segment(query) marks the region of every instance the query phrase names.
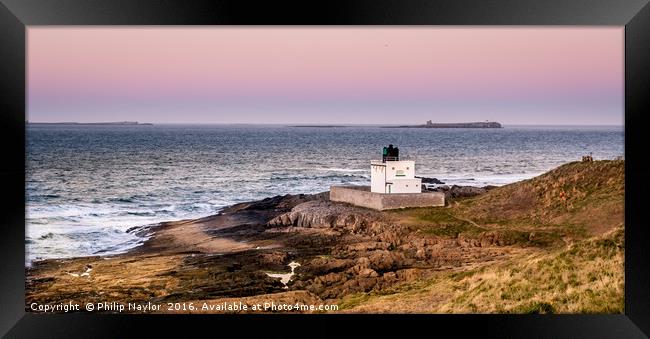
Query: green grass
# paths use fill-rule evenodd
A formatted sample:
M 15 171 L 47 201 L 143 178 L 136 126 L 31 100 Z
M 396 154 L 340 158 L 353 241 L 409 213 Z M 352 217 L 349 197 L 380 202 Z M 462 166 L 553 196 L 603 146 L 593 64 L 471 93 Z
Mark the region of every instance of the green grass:
M 544 247 L 561 244 L 561 237 L 567 234 L 584 234 L 582 228 L 572 225 L 547 225 L 537 224 L 533 226 L 521 220 L 506 220 L 492 219 L 487 222 L 483 220 L 479 220 L 473 223 L 468 219 L 458 216 L 458 209 L 450 208 L 414 208 L 392 213 L 406 220 L 402 222 L 415 230 L 419 231 L 426 235 L 456 238 L 461 234 L 467 238 L 477 238 L 483 233 L 489 231 L 497 231 L 504 244 L 508 245 L 535 246 Z
M 368 301 L 371 297 L 370 293 L 356 293 L 349 295 L 345 296 L 338 304 L 339 310 L 351 309 L 364 303 Z
M 395 212 L 393 213 L 402 217 L 406 217 L 409 220 L 405 223 L 415 229 L 419 230 L 425 234 L 438 236 L 451 237 L 457 237 L 459 233 L 477 235 L 486 230 L 475 226 L 471 223 L 465 220 L 461 220 L 455 216 L 453 211 L 448 208 L 435 207 L 433 208 L 413 208 Z

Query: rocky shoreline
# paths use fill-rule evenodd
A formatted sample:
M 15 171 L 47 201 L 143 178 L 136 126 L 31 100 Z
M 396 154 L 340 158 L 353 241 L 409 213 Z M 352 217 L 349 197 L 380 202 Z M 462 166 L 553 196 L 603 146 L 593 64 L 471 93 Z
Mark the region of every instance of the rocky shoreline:
M 439 270 L 452 270 L 463 266 L 502 259 L 508 251 L 488 246 L 499 242 L 484 239 L 476 243 L 454 239 L 424 239 L 401 227 L 385 213 L 328 201 L 326 193 L 311 195 L 284 195 L 236 205 L 224 209 L 217 215 L 201 219 L 163 223 L 152 227 L 131 229 L 131 232 L 149 233 L 149 239 L 142 245 L 124 254 L 105 257 L 100 256 L 66 259 L 52 259 L 36 262 L 26 270 L 27 311 L 31 303 L 102 302 L 108 297 L 126 302 L 144 303 L 149 302 L 159 303 L 239 297 L 272 299 L 292 293 L 297 302 L 337 303 L 345 295 L 385 288 L 395 284 L 411 281 Z M 283 272 L 291 261 L 300 263 L 295 275 L 286 287 L 277 279 L 269 277 L 265 272 Z M 88 274 L 81 276 L 89 268 Z
M 464 203 L 505 188 L 436 187 L 450 196 L 450 203 L 445 207 L 382 212 L 330 201 L 327 193 L 276 196 L 257 201 L 237 204 L 223 209 L 219 214 L 201 219 L 167 222 L 152 227 L 131 229 L 149 236 L 144 244 L 124 254 L 38 261 L 26 269 L 26 311 L 33 311 L 32 304 L 85 303 L 113 302 L 143 304 L 192 303 L 196 305 L 220 305 L 227 302 L 345 305 L 347 301 L 360 295 L 394 293 L 403 287 L 437 277 L 448 277 L 510 261 L 561 246 L 575 233 L 555 226 L 509 228 L 485 221 L 476 222 L 464 215 Z M 250 310 L 194 309 L 163 309 L 154 312 L 191 313 L 251 312 Z M 278 276 L 294 272 L 286 286 Z M 339 312 L 355 312 L 344 307 Z M 126 311 L 140 313 L 140 308 Z M 505 194 L 509 200 L 513 194 Z

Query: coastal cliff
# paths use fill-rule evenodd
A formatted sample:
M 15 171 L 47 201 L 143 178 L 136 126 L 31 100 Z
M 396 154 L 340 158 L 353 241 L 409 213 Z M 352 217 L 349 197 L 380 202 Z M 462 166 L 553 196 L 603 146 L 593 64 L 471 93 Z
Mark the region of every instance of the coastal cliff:
M 339 312 L 440 312 L 444 313 L 491 312 L 521 313 L 576 312 L 623 312 L 624 161 L 570 162 L 537 178 L 499 187 L 472 191 L 470 195 L 450 195 L 448 206 L 398 210 L 381 212 L 329 201 L 327 192 L 313 195 L 286 195 L 230 206 L 216 215 L 200 219 L 169 222 L 130 230 L 147 238 L 143 245 L 124 254 L 38 261 L 26 270 L 26 311 L 32 303 L 100 302 L 113 301 L 125 303 L 171 303 L 180 302 L 214 306 L 229 302 L 252 304 L 269 302 L 337 305 Z M 231 312 L 199 309 L 168 310 L 164 308 L 157 312 Z M 268 274 L 287 274 L 292 273 L 287 284 Z M 300 264 L 292 270 L 287 266 L 291 263 Z

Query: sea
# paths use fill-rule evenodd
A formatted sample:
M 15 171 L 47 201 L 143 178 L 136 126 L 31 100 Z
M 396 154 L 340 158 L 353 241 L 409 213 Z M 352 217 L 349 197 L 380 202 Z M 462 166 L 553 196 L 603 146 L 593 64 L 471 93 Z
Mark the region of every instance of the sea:
M 590 154 L 596 159 L 615 159 L 624 156 L 624 128 L 620 126 L 505 126 L 500 129 L 438 129 L 382 128 L 378 126 L 298 127 L 278 125 L 78 125 L 29 124 L 26 133 L 26 266 L 35 260 L 121 253 L 141 244 L 146 239 L 126 230 L 159 222 L 203 217 L 215 214 L 228 205 L 277 195 L 324 192 L 336 184 L 370 185 L 370 161 L 381 159 L 382 147 L 392 144 L 400 148 L 400 158 L 416 160 L 416 175 L 438 179 L 449 185 L 499 186 L 534 177 L 567 162 L 580 160 L 582 156 Z

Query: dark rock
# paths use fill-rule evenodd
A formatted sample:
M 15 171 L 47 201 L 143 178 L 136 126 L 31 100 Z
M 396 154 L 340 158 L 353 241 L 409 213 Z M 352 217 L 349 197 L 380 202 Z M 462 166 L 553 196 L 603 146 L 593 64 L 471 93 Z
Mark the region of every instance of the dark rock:
M 354 263 L 353 259 L 320 258 L 315 258 L 308 263 L 304 265 L 297 268 L 296 270 L 302 274 L 304 271 L 304 274 L 314 276 L 323 275 L 334 272 L 340 272 L 348 268 Z
M 377 250 L 379 251 L 373 251 L 368 258 L 370 261 L 370 268 L 371 268 L 378 272 L 393 271 L 401 267 L 405 266 L 405 257 L 402 253 L 396 252 Z
M 242 264 L 237 262 L 234 262 L 227 266 L 227 271 L 230 272 L 234 272 L 242 269 Z
M 422 183 L 435 184 L 443 184 L 445 183 L 436 178 L 419 177 L 417 176 L 414 178 L 420 178 Z
M 344 273 L 328 273 L 328 274 L 321 276 L 318 277 L 314 280 L 316 284 L 321 284 L 325 286 L 327 286 L 335 284 L 346 280 L 346 274 Z

